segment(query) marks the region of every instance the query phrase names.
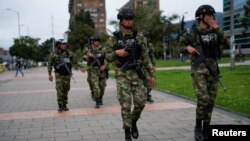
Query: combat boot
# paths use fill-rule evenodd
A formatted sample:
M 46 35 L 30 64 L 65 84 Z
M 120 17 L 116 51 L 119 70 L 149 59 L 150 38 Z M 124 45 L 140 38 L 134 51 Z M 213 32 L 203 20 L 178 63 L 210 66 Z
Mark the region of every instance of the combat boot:
M 131 134 L 134 139 L 137 139 L 139 135 L 136 123 L 136 121 L 132 121 Z
M 58 112 L 62 112 L 63 110 L 63 105 L 60 103 L 58 103 Z
M 208 130 L 209 124 L 209 122 L 203 122 L 203 130 L 204 140 L 202 141 L 208 141 L 208 132 L 209 128 Z
M 200 119 L 196 119 L 196 125 L 194 131 L 194 137 L 196 141 L 203 141 L 204 138 L 202 130 L 202 120 Z
M 103 102 L 101 98 L 99 101 L 100 106 L 101 105 L 103 105 Z
M 96 97 L 96 104 L 95 108 L 99 108 L 100 106 L 99 98 L 98 100 Z
M 63 110 L 65 111 L 69 111 L 69 110 L 66 104 L 63 104 Z
M 148 93 L 147 100 L 147 101 L 151 103 L 154 102 L 151 95 L 149 94 Z
M 125 141 L 132 141 L 131 134 L 131 132 L 129 128 L 127 129 L 125 129 Z

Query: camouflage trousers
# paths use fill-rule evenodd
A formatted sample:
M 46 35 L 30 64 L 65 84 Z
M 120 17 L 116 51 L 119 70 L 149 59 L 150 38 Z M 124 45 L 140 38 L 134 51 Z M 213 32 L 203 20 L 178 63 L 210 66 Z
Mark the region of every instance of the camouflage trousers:
M 87 81 L 89 85 L 91 93 L 92 98 L 94 96 L 93 91 L 93 87 L 91 81 L 91 69 L 87 69 Z
M 118 100 L 121 106 L 121 112 L 123 123 L 123 127 L 124 129 L 131 128 L 132 120 L 135 121 L 137 121 L 139 119 L 142 112 L 145 106 L 146 100 L 146 89 L 143 84 L 143 81 L 140 79 L 139 78 L 136 72 L 131 70 L 129 70 L 125 72 L 120 72 L 121 74 L 118 72 L 118 75 L 116 75 L 117 93 Z M 132 110 L 131 109 L 133 103 L 133 107 L 134 106 Z
M 90 80 L 92 88 L 93 94 L 96 99 L 101 99 L 103 97 L 106 85 L 106 77 L 101 74 L 98 68 L 95 67 L 95 68 L 90 69 Z
M 68 102 L 68 93 L 70 89 L 70 84 L 71 76 L 66 76 L 60 75 L 57 73 L 55 73 L 56 86 L 57 94 L 57 99 L 58 103 L 63 104 L 67 104 Z
M 217 80 L 212 76 L 208 74 L 198 73 L 197 72 L 192 74 L 193 87 L 196 95 L 197 97 L 196 117 L 198 119 L 203 119 L 201 120 L 209 122 L 211 121 L 212 113 L 214 107 L 218 89 L 218 80 Z

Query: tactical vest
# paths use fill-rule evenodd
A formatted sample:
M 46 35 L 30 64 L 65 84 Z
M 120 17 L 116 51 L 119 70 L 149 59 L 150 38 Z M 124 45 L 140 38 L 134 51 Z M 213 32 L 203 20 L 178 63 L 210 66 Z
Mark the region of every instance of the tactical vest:
M 202 32 L 197 29 L 197 27 L 194 27 L 193 29 L 195 36 L 196 37 L 198 36 L 199 42 L 202 46 L 202 49 L 205 57 L 207 58 L 211 58 L 215 60 L 216 60 L 220 59 L 221 55 L 220 46 L 219 48 L 220 44 L 220 40 L 217 34 L 214 30 L 210 30 L 207 32 Z M 194 38 L 196 39 L 198 38 Z
M 55 73 L 57 73 L 61 75 L 68 76 L 66 75 L 71 75 L 72 73 L 72 68 L 71 59 L 68 52 L 66 50 L 65 53 L 60 53 L 62 54 L 56 53 L 55 61 L 54 65 Z
M 100 66 L 104 65 L 104 61 L 105 57 L 101 50 L 99 49 L 93 49 L 93 47 L 91 46 L 88 47 L 89 52 L 91 52 L 96 58 L 97 59 L 99 60 L 95 60 L 95 58 L 90 59 L 87 63 L 88 66 L 96 67 L 100 67 Z
M 113 34 L 117 41 L 115 45 L 114 46 L 114 50 L 116 50 L 130 48 L 134 51 L 133 54 L 134 54 L 134 58 L 133 58 L 136 63 L 140 58 L 141 56 L 141 46 L 139 46 L 136 40 L 137 32 L 133 32 L 133 35 L 128 35 L 122 36 L 124 35 L 120 32 L 114 32 Z M 126 63 L 130 61 L 131 61 L 131 56 L 129 53 L 128 56 L 124 57 L 117 56 L 118 62 L 116 65 L 119 69 L 121 67 Z

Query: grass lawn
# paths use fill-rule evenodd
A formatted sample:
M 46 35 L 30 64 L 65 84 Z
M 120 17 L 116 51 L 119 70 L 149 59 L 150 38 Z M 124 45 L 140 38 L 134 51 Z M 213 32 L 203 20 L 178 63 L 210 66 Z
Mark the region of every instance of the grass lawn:
M 228 89 L 225 93 L 222 88 L 222 87 L 219 86 L 219 90 L 218 95 L 216 101 L 216 105 L 220 106 L 229 110 L 246 114 L 250 117 L 250 93 L 249 95 L 250 90 L 249 85 L 250 87 L 250 66 L 237 66 L 233 69 L 230 69 L 230 67 L 225 67 L 221 68 L 221 70 L 222 76 L 221 81 L 225 86 Z M 196 100 L 196 96 L 194 94 L 192 87 L 192 82 L 190 74 L 190 70 L 171 70 L 167 71 L 157 71 L 157 88 L 166 91 L 187 97 Z

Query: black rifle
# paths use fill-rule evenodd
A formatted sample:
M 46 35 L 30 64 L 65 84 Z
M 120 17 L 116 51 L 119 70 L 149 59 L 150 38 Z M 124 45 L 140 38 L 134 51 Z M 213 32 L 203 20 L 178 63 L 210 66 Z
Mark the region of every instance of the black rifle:
M 197 68 L 201 63 L 204 63 L 206 66 L 210 74 L 216 78 L 219 82 L 224 91 L 226 92 L 226 89 L 220 80 L 221 76 L 219 72 L 219 70 L 218 63 L 216 67 L 215 66 L 213 63 L 213 61 L 205 58 L 202 47 L 202 45 L 198 44 L 195 40 L 191 38 L 187 35 L 185 36 L 184 37 L 188 39 L 192 47 L 194 47 L 196 50 L 196 54 L 197 52 L 198 56 L 195 56 L 195 58 L 193 62 L 192 61 L 192 66 L 193 68 Z M 187 30 L 182 31 L 185 33 L 186 31 Z
M 74 82 L 75 83 L 76 83 L 75 79 L 74 79 L 72 71 L 69 69 L 65 60 L 64 61 L 65 58 L 61 56 L 60 57 L 59 59 L 61 63 L 56 66 L 57 70 L 58 69 L 62 66 L 64 66 L 69 74 L 70 74 L 71 77 Z M 66 62 L 70 62 L 70 60 L 69 60 Z M 67 54 L 68 54 L 68 53 L 67 52 Z
M 137 62 L 136 61 L 136 52 L 137 54 L 135 47 L 135 45 L 132 45 L 125 47 L 125 51 L 128 52 L 129 57 L 128 60 L 121 68 L 122 71 L 125 71 L 129 69 L 135 69 L 139 77 L 139 78 L 143 80 L 143 83 L 146 88 L 147 84 L 147 79 L 142 69 L 141 65 Z
M 89 48 L 89 52 L 92 54 L 93 54 L 94 57 L 93 58 L 94 60 L 88 65 L 91 66 L 95 66 L 93 65 L 97 64 L 98 68 L 100 71 L 100 74 L 105 74 L 106 79 L 110 78 L 109 77 L 109 70 L 107 67 L 105 70 L 100 70 L 101 66 L 102 66 L 102 65 L 98 57 L 98 56 L 93 53 L 91 52 L 93 52 L 92 49 Z

